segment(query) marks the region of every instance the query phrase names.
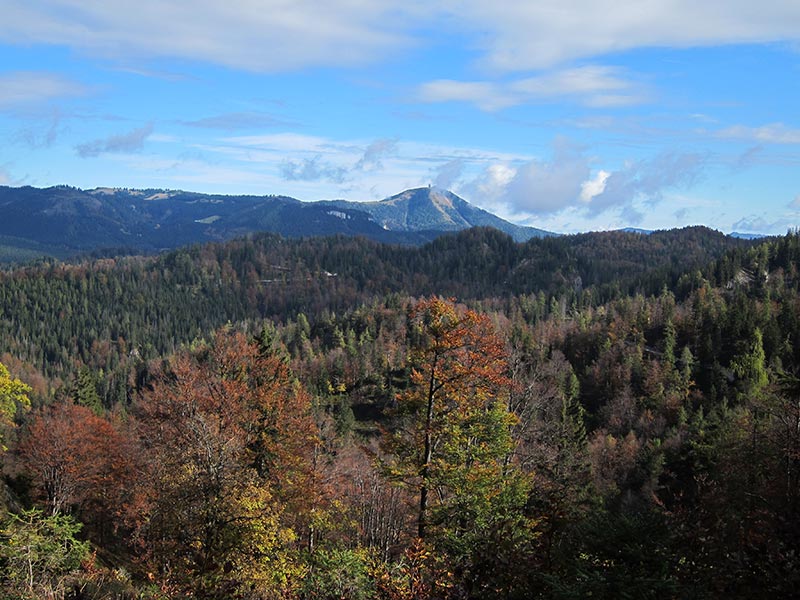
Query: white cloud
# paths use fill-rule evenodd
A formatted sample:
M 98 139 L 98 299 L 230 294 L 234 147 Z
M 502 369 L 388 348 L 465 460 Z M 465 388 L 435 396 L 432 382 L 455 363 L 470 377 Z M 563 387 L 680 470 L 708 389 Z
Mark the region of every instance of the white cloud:
M 488 82 L 468 82 L 445 79 L 435 80 L 421 85 L 418 92 L 418 97 L 421 101 L 434 103 L 455 101 L 473 103 L 483 110 L 494 111 L 506 108 L 521 103 L 520 98 L 516 94 L 504 89 L 501 85 Z
M 569 100 L 591 107 L 614 107 L 641 104 L 648 96 L 639 86 L 624 78 L 624 73 L 615 67 L 595 65 L 559 70 L 532 77 L 504 82 L 491 82 L 487 81 L 469 82 L 450 80 L 438 80 L 425 83 L 418 90 L 419 99 L 426 102 L 442 102 L 457 101 L 474 103 L 482 110 L 493 111 L 528 103 Z
M 566 5 L 561 0 L 542 0 L 535 2 L 520 2 L 516 0 L 496 0 L 490 3 L 480 0 L 452 1 L 448 3 L 456 20 L 468 31 L 477 34 L 482 33 L 483 63 L 492 70 L 515 71 L 545 68 L 572 60 L 642 47 L 687 47 L 792 40 L 800 40 L 800 4 L 793 0 L 767 0 L 757 3 L 746 0 L 651 0 L 645 3 L 637 2 L 621 3 L 615 0 L 576 0 Z
M 689 189 L 702 177 L 708 159 L 703 155 L 671 153 L 611 168 L 568 139 L 556 139 L 550 156 L 538 158 L 493 152 L 478 148 L 445 146 L 400 140 L 337 139 L 290 133 L 278 133 L 269 135 L 224 137 L 219 142 L 196 147 L 203 153 L 176 159 L 151 154 L 104 154 L 101 160 L 112 160 L 128 166 L 126 172 L 150 173 L 155 186 L 168 179 L 172 186 L 190 188 L 200 182 L 206 188 L 241 193 L 267 193 L 284 194 L 305 200 L 340 197 L 356 200 L 382 199 L 402 190 L 435 182 L 437 186 L 449 188 L 474 204 L 514 221 L 535 216 L 535 224 L 563 231 L 564 218 L 579 224 L 584 229 L 593 227 L 590 220 L 602 214 L 608 223 L 614 219 L 628 225 L 641 221 L 643 214 L 654 212 L 652 204 L 662 202 L 662 197 L 676 190 Z M 383 166 L 363 168 L 364 157 L 371 157 Z M 668 195 L 670 215 L 678 208 Z M 90 149 L 97 152 L 102 144 L 98 142 Z
M 566 140 L 560 139 L 555 141 L 552 161 L 532 160 L 520 166 L 504 191 L 503 198 L 507 204 L 520 212 L 539 214 L 554 213 L 574 204 L 582 192 L 582 184 L 589 178 L 591 171 L 588 158 L 583 155 L 581 150 Z
M 666 153 L 647 160 L 626 163 L 617 169 L 592 169 L 593 159 L 585 155 L 581 148 L 564 139 L 557 139 L 554 144 L 552 158 L 545 160 L 537 159 L 524 162 L 491 164 L 478 177 L 461 187 L 467 198 L 485 207 L 489 205 L 494 209 L 517 220 L 534 217 L 537 221 L 570 214 L 575 218 L 594 218 L 600 215 L 618 215 L 627 225 L 641 223 L 645 213 L 661 202 L 666 192 L 690 188 L 703 177 L 707 161 L 707 156 L 688 153 Z
M 24 71 L 20 72 L 10 72 L 0 75 L 0 110 L 26 108 L 33 104 L 40 104 L 59 98 L 84 95 L 88 91 L 85 86 L 55 74 L 44 72 L 37 72 Z
M 33 0 L 4 7 L 1 40 L 14 43 L 47 43 L 71 46 L 94 56 L 124 61 L 165 57 L 200 61 L 259 72 L 282 71 L 322 65 L 336 66 L 364 64 L 410 43 L 410 39 L 402 33 L 411 17 L 412 8 L 390 2 L 365 2 L 358 0 L 323 1 L 319 0 L 231 0 L 225 3 L 214 0 L 141 0 L 134 3 L 110 0 Z
M 580 200 L 585 203 L 590 202 L 592 198 L 600 194 L 604 191 L 606 182 L 611 173 L 601 170 L 596 173 L 594 178 L 584 181 L 581 185 Z
M 467 200 L 485 209 L 500 210 L 506 209 L 503 197 L 508 186 L 516 175 L 517 170 L 506 163 L 494 163 L 488 165 L 473 179 L 463 184 L 457 191 L 460 194 L 464 195 Z
M 716 136 L 721 138 L 745 140 L 760 143 L 783 144 L 800 144 L 800 129 L 795 128 L 791 128 L 782 123 L 774 123 L 758 127 L 750 127 L 739 125 L 733 126 L 716 132 Z
M 30 0 L 4 4 L 0 41 L 23 44 L 44 43 L 63 45 L 97 56 L 126 62 L 165 57 L 200 61 L 260 72 L 284 71 L 314 66 L 350 66 L 373 62 L 397 50 L 420 44 L 424 32 L 440 30 L 466 36 L 471 46 L 482 52 L 481 62 L 492 71 L 508 72 L 538 70 L 580 59 L 643 47 L 685 47 L 800 40 L 800 4 L 794 0 L 766 0 L 756 3 L 749 0 L 650 0 L 645 3 L 620 3 L 616 0 L 576 0 L 565 6 L 563 0 L 539 0 L 533 3 L 516 0 L 444 0 L 432 3 L 419 0 L 232 0 L 222 3 L 215 0 L 143 0 L 133 3 L 116 0 Z

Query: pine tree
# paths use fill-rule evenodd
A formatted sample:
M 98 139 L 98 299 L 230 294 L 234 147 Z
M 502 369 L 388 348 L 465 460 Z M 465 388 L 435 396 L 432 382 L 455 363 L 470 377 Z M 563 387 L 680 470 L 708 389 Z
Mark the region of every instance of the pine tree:
M 79 369 L 76 376 L 74 392 L 74 400 L 76 404 L 89 408 L 95 414 L 100 416 L 103 412 L 103 406 L 99 395 L 97 391 L 97 386 L 95 378 L 90 369 L 84 366 Z

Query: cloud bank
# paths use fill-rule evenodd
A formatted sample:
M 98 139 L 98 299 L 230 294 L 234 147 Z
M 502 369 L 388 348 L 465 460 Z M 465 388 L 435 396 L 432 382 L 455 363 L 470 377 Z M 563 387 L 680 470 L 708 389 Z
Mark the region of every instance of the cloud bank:
M 460 191 L 477 201 L 503 208 L 505 212 L 520 216 L 549 217 L 570 211 L 592 218 L 615 211 L 631 224 L 641 223 L 643 216 L 640 206 L 660 204 L 667 192 L 690 188 L 703 178 L 709 161 L 709 156 L 693 153 L 663 153 L 649 159 L 629 162 L 616 169 L 596 169 L 593 163 L 597 160 L 586 155 L 583 149 L 562 137 L 553 142 L 552 158 L 531 160 L 517 165 L 490 165 L 477 177 L 461 186 Z
M 233 0 L 223 3 L 212 0 L 141 0 L 135 3 L 95 0 L 31 0 L 5 6 L 0 41 L 23 44 L 38 43 L 65 45 L 94 56 L 127 62 L 143 59 L 171 58 L 205 62 L 252 71 L 273 72 L 320 66 L 351 66 L 372 63 L 393 52 L 419 44 L 425 30 L 440 30 L 468 37 L 480 54 L 479 62 L 494 73 L 545 69 L 579 59 L 644 47 L 688 47 L 800 40 L 800 4 L 793 0 L 766 0 L 756 3 L 746 0 L 653 0 L 644 5 L 613 0 L 574 0 L 567 11 L 561 0 L 522 2 L 515 0 L 444 0 L 435 4 L 418 0 L 296 0 L 288 3 L 282 0 Z

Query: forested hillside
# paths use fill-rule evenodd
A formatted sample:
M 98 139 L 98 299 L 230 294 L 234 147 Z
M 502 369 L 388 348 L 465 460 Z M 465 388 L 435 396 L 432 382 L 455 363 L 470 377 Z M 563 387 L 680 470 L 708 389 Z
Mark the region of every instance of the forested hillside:
M 614 232 L 532 240 L 520 245 L 496 230 L 478 228 L 446 236 L 420 248 L 384 245 L 361 238 L 335 237 L 294 240 L 264 234 L 228 243 L 188 247 L 155 258 L 123 257 L 73 263 L 48 262 L 0 273 L 0 329 L 8 352 L 49 378 L 70 377 L 79 366 L 109 372 L 132 354 L 147 360 L 172 353 L 182 345 L 205 336 L 222 324 L 265 319 L 286 324 L 302 315 L 315 323 L 322 317 L 340 314 L 393 293 L 415 297 L 437 294 L 472 301 L 497 300 L 508 306 L 515 298 L 542 319 L 557 305 L 561 312 L 599 304 L 623 295 L 660 293 L 664 286 L 684 294 L 696 284 L 696 271 L 730 250 L 746 248 L 749 244 L 700 227 L 643 235 Z M 730 280 L 741 258 L 734 254 L 715 271 L 707 274 L 713 284 Z
M 8 597 L 145 598 L 713 598 L 792 597 L 800 574 L 800 235 L 743 242 L 700 227 L 645 235 L 621 232 L 529 240 L 523 245 L 492 229 L 475 229 L 442 237 L 421 248 L 390 246 L 351 237 L 289 240 L 269 235 L 182 249 L 161 256 L 108 258 L 71 264 L 48 262 L 7 271 L 0 278 L 2 337 L 0 408 L 5 476 L 0 584 Z M 31 568 L 31 547 L 50 556 Z

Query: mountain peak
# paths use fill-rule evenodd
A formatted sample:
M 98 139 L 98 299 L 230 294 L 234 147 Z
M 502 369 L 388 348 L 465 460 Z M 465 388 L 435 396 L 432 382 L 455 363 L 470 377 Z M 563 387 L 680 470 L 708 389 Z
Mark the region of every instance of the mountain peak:
M 406 232 L 413 231 L 458 231 L 477 226 L 493 227 L 510 235 L 517 241 L 526 241 L 534 237 L 550 236 L 554 234 L 535 228 L 516 225 L 473 205 L 449 190 L 431 186 L 409 189 L 380 201 L 362 202 L 334 201 L 337 206 L 367 212 L 385 230 Z

